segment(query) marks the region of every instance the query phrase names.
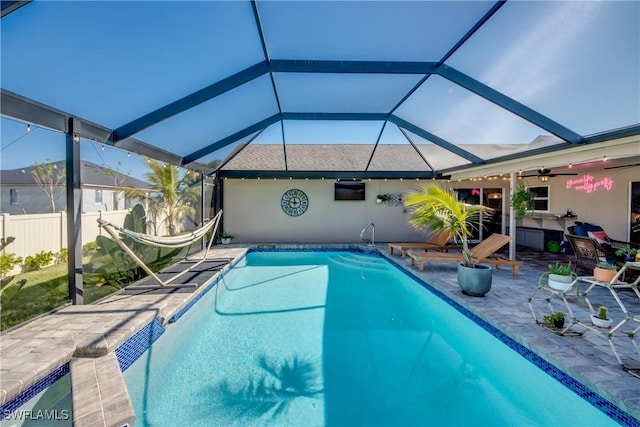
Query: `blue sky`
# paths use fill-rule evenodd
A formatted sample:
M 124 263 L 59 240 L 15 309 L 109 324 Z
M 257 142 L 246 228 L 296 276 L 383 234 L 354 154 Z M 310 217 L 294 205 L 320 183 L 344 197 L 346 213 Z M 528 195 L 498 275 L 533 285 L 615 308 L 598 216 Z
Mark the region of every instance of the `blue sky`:
M 1 19 L 1 66 L 2 88 L 114 129 L 144 114 L 265 59 L 249 2 L 200 1 L 196 2 L 145 1 L 141 2 L 62 2 L 36 1 Z M 587 135 L 640 122 L 640 2 L 540 2 L 516 1 L 509 2 L 446 63 L 537 110 L 580 134 Z M 257 3 L 269 54 L 271 59 L 337 59 L 414 61 L 437 61 L 494 2 L 309 2 L 271 1 Z M 527 143 L 545 132 L 440 77 L 431 77 L 394 113 L 454 143 Z M 265 76 L 135 135 L 139 139 L 184 156 L 279 111 L 269 78 Z M 421 76 L 365 75 L 337 75 L 283 73 L 274 75 L 283 111 L 334 112 L 388 112 Z M 64 137 L 39 128 L 13 143 L 25 133 L 26 125 L 3 119 L 1 123 L 1 168 L 20 167 L 64 156 Z M 286 143 L 375 143 L 381 123 L 313 123 L 285 122 Z M 83 147 L 83 157 L 98 164 L 123 162 L 138 172 L 145 164 L 119 150 Z M 279 123 L 266 130 L 255 142 L 282 142 Z M 381 143 L 404 142 L 398 131 L 387 126 Z

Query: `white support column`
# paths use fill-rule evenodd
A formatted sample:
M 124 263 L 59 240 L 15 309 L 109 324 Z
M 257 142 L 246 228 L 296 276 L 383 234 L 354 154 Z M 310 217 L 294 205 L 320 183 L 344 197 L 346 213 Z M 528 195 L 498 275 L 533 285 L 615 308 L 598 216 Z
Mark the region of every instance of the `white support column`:
M 509 259 L 514 260 L 516 259 L 516 215 L 514 209 L 509 202 L 509 227 L 511 239 L 509 246 Z M 516 173 L 512 172 L 510 175 L 510 190 L 509 197 L 508 201 L 510 202 L 512 195 L 515 194 L 517 184 L 517 180 Z

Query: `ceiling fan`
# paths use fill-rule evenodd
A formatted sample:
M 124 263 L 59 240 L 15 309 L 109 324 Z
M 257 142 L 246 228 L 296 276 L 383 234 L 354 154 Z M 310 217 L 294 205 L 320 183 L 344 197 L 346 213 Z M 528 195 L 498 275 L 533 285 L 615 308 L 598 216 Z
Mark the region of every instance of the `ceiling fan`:
M 640 166 L 640 163 L 634 163 L 636 164 L 631 164 L 615 166 L 607 167 L 603 168 L 606 170 L 614 169 L 627 168 L 635 167 Z
M 520 177 L 537 177 L 542 181 L 548 181 L 548 179 L 557 176 L 574 176 L 579 174 L 577 173 L 551 173 L 551 170 L 543 167 L 539 169 L 538 169 L 536 173 L 537 174 L 525 175 L 520 175 Z

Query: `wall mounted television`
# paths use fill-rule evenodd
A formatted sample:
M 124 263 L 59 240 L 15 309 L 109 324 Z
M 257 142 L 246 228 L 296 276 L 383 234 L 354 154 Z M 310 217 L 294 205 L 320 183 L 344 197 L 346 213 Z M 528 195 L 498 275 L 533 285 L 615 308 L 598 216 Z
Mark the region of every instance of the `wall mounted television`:
M 336 182 L 334 189 L 334 200 L 365 200 L 365 183 L 359 182 Z

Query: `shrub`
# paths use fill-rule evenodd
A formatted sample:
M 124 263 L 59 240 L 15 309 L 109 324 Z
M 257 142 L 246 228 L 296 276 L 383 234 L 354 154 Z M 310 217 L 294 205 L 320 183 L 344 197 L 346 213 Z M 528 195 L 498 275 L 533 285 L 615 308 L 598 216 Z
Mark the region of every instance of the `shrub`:
M 0 272 L 3 277 L 10 272 L 14 267 L 22 262 L 22 258 L 17 256 L 12 253 L 2 253 L 0 256 Z
M 56 253 L 55 258 L 56 256 L 56 264 L 60 264 L 65 263 L 68 261 L 68 249 L 66 248 L 61 248 L 60 252 Z
M 33 256 L 28 256 L 24 259 L 23 268 L 24 272 L 38 270 L 42 267 L 51 264 L 54 258 L 54 255 L 52 251 L 42 251 Z
M 91 242 L 87 243 L 86 244 L 82 246 L 83 252 L 83 256 L 90 256 L 94 254 L 97 250 L 98 249 L 98 245 L 96 241 Z

